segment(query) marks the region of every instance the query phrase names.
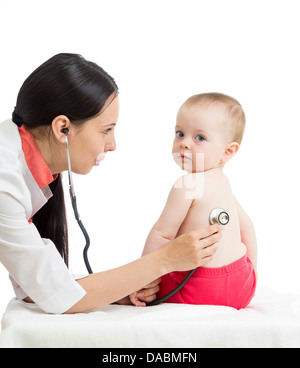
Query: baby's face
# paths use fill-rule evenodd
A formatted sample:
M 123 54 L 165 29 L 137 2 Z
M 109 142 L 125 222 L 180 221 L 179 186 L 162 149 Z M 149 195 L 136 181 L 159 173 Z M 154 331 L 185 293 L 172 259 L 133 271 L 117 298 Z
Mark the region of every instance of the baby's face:
M 191 172 L 202 172 L 213 168 L 220 167 L 224 164 L 223 157 L 228 141 L 228 133 L 224 123 L 224 112 L 207 106 L 203 104 L 200 105 L 184 104 L 180 109 L 177 116 L 175 131 L 175 135 L 172 153 L 176 163 L 184 170 Z

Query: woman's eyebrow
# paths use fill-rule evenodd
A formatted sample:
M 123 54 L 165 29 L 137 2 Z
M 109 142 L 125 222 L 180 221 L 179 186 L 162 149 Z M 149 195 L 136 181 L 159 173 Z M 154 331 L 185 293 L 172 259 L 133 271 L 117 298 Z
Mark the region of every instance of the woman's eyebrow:
M 111 124 L 104 125 L 101 127 L 115 126 L 116 126 L 116 123 L 109 123 Z

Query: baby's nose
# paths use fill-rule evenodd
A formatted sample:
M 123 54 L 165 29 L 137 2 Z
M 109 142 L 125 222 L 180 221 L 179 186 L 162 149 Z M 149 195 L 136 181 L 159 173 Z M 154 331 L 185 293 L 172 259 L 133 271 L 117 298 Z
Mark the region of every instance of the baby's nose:
M 189 150 L 191 149 L 191 145 L 187 140 L 183 140 L 182 142 L 181 140 L 180 147 L 181 149 L 185 149 Z

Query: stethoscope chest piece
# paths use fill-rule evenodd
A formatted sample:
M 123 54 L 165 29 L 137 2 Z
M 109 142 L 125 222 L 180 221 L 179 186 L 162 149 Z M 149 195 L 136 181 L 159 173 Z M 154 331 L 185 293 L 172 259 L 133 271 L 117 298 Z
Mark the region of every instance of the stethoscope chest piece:
M 224 209 L 220 208 L 214 208 L 210 214 L 209 219 L 211 225 L 217 223 L 222 226 L 221 227 L 228 224 L 229 220 L 229 216 L 227 212 Z

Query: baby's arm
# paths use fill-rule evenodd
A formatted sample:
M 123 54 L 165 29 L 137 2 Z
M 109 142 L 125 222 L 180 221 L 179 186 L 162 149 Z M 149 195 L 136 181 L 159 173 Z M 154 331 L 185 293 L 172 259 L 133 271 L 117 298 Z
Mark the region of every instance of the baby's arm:
M 242 243 L 246 244 L 247 250 L 247 255 L 251 261 L 254 267 L 256 274 L 257 272 L 257 245 L 256 236 L 253 224 L 251 220 L 247 214 L 240 205 L 236 199 L 235 198 L 236 209 L 237 209 L 240 225 L 240 230 Z
M 161 215 L 158 220 L 154 225 L 149 234 L 146 241 L 142 255 L 143 256 L 149 253 L 151 253 L 161 248 L 171 240 L 175 238 L 181 225 L 183 222 L 188 212 L 193 200 L 187 198 L 186 192 L 185 181 L 180 178 L 182 185 L 178 185 L 179 181 L 175 183 L 170 192 L 165 206 Z M 139 297 L 140 291 L 136 291 L 130 295 L 131 302 L 136 306 L 146 306 L 146 303 Z
M 180 178 L 182 185 L 174 185 L 171 190 L 168 197 L 167 202 L 161 215 L 158 220 L 154 225 L 149 234 L 146 241 L 142 255 L 146 255 L 147 254 L 155 251 L 161 248 L 165 245 L 171 240 L 175 238 L 181 225 L 183 222 L 187 214 L 192 203 L 193 199 L 189 199 L 187 195 L 186 196 L 187 190 L 185 186 L 185 181 Z

